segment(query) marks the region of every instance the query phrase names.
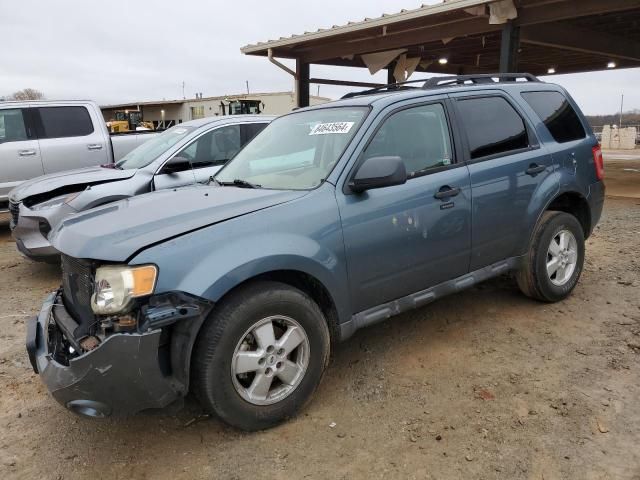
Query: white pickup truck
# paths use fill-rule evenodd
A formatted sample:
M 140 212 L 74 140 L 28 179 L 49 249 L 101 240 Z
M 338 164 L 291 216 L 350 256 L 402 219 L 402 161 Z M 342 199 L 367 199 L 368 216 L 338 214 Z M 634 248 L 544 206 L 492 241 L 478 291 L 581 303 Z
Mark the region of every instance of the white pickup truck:
M 112 163 L 145 141 L 155 136 L 156 132 L 138 132 L 115 134 L 109 133 L 98 105 L 90 101 L 10 101 L 0 103 L 0 212 L 8 210 L 8 192 L 22 182 L 45 174 L 84 167 Z

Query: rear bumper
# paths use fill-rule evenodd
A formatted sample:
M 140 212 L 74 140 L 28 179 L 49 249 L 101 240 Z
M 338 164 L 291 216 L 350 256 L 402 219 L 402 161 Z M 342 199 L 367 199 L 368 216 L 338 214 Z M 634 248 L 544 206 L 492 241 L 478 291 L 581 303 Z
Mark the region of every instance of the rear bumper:
M 27 331 L 26 347 L 32 365 L 55 399 L 62 405 L 78 414 L 94 417 L 103 417 L 113 415 L 130 415 L 145 409 L 166 407 L 179 397 L 179 386 L 171 376 L 165 376 L 160 368 L 159 353 L 161 330 L 157 329 L 142 333 L 123 333 L 111 335 L 95 349 L 70 359 L 67 366 L 56 360 L 51 350 L 51 345 L 57 345 L 55 336 L 63 335 L 55 313 L 64 307 L 58 291 L 47 296 L 39 314 L 30 320 Z

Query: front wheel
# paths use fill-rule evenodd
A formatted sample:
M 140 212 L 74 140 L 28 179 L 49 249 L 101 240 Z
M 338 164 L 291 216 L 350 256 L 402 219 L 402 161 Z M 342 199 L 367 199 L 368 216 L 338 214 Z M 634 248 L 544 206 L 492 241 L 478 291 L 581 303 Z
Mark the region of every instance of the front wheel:
M 575 217 L 564 212 L 548 211 L 543 214 L 534 232 L 530 248 L 523 265 L 516 274 L 518 284 L 523 293 L 538 300 L 548 302 L 556 302 L 568 297 L 575 287 L 582 272 L 585 251 L 584 240 L 584 233 L 581 225 Z
M 216 414 L 224 421 L 243 430 L 253 431 L 271 427 L 293 416 L 306 404 L 319 384 L 329 359 L 330 339 L 326 320 L 313 300 L 299 290 L 279 282 L 257 282 L 240 288 L 219 304 L 200 332 L 193 357 L 192 384 L 195 394 L 205 409 Z

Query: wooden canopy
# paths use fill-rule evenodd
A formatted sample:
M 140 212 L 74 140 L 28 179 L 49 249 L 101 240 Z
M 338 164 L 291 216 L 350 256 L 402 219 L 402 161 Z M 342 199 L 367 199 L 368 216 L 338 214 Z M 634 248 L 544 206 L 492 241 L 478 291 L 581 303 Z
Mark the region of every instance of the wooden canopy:
M 371 68 L 370 54 L 385 52 L 398 56 L 387 65 L 389 84 L 394 82 L 393 72 L 398 61 L 410 60 L 418 72 L 458 74 L 504 72 L 526 72 L 538 75 L 585 72 L 615 68 L 640 67 L 640 0 L 452 0 L 437 4 L 329 28 L 246 46 L 241 49 L 243 54 L 269 57 L 272 62 L 284 68 L 296 77 L 298 102 L 300 106 L 308 105 L 309 83 L 367 86 L 376 84 L 330 79 L 309 78 L 309 64 L 316 64 Z M 296 72 L 290 70 L 277 61 L 278 57 L 296 60 Z

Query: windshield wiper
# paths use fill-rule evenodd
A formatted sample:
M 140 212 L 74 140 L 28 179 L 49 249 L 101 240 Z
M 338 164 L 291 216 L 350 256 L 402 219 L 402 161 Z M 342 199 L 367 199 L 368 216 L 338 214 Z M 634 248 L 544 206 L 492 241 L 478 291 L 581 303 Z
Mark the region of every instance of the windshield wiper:
M 242 188 L 259 188 L 262 186 L 260 185 L 251 183 L 245 180 L 241 179 L 235 179 L 231 182 L 222 182 L 216 179 L 214 179 L 215 182 L 222 186 L 236 186 Z

